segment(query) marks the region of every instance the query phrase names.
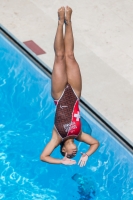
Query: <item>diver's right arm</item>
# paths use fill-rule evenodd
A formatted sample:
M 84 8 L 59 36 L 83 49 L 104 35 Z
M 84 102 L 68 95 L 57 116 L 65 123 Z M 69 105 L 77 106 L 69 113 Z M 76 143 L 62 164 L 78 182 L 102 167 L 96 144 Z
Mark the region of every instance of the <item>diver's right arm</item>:
M 51 140 L 49 142 L 44 149 L 40 157 L 41 161 L 47 162 L 53 164 L 61 164 L 61 159 L 57 159 L 50 156 L 54 149 L 61 143 L 61 139 L 59 135 L 56 133 L 55 129 L 53 129 L 52 136 Z
M 56 145 L 56 143 L 53 138 L 52 138 L 48 144 L 47 144 L 42 153 L 40 157 L 41 161 L 47 162 L 53 164 L 61 164 L 61 162 L 62 164 L 61 159 L 56 159 L 50 156 L 50 155 L 53 151 L 58 145 Z

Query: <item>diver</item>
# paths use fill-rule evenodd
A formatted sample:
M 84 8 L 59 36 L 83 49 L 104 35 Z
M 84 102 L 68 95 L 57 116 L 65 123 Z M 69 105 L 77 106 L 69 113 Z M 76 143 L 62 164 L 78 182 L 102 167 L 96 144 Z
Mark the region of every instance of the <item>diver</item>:
M 76 154 L 78 150 L 74 142 L 74 139 L 85 143 L 90 145 L 90 146 L 87 152 L 81 153 L 81 157 L 78 163 L 80 167 L 85 166 L 89 156 L 95 152 L 99 146 L 99 142 L 90 135 L 83 132 L 82 129 L 80 117 L 79 102 L 81 94 L 82 85 L 82 81 L 79 66 L 74 56 L 74 41 L 72 29 L 72 24 L 71 20 L 72 10 L 70 7 L 66 6 L 67 7 L 61 7 L 58 11 L 58 24 L 54 44 L 55 57 L 52 75 L 52 86 L 51 93 L 53 98 L 56 105 L 55 122 L 53 130 L 51 139 L 44 149 L 40 157 L 42 161 L 50 163 L 57 164 L 71 165 L 76 164 L 76 161 L 72 159 Z M 58 145 L 60 145 L 60 151 L 63 156 L 63 159 L 54 158 L 50 156 L 51 154 Z M 63 36 L 63 28 L 65 25 L 65 33 Z

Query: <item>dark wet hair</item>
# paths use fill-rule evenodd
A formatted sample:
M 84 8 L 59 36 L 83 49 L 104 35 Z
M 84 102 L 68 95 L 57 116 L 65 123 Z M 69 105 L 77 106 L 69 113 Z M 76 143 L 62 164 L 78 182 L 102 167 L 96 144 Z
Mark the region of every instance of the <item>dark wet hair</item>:
M 64 143 L 63 141 L 60 145 L 60 152 L 64 158 L 65 155 L 65 152 L 62 152 L 62 149 L 64 145 Z M 73 154 L 70 155 L 69 153 L 67 156 L 67 158 L 72 158 L 76 156 Z
M 62 152 L 62 149 L 64 145 L 64 142 L 61 142 L 60 147 L 60 152 L 64 158 L 65 155 L 65 152 Z

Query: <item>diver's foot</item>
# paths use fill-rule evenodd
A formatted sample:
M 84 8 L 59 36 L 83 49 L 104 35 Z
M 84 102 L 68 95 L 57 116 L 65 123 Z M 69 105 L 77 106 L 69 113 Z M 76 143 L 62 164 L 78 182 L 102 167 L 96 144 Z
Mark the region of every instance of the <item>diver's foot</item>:
M 58 9 L 58 16 L 59 24 L 63 25 L 65 20 L 65 7 L 62 7 Z
M 71 24 L 71 20 L 72 10 L 69 6 L 66 6 L 66 9 L 64 10 L 66 10 L 65 23 L 66 24 L 68 25 Z

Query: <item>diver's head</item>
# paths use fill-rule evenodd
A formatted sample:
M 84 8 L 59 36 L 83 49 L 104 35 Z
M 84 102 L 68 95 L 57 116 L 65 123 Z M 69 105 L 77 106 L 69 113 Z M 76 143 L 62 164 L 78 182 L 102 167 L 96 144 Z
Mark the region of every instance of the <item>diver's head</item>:
M 74 142 L 74 139 L 69 139 L 65 140 L 65 141 L 61 143 L 60 151 L 63 156 L 65 156 L 67 152 L 67 159 L 68 158 L 72 158 L 76 155 L 77 151 L 77 147 Z

